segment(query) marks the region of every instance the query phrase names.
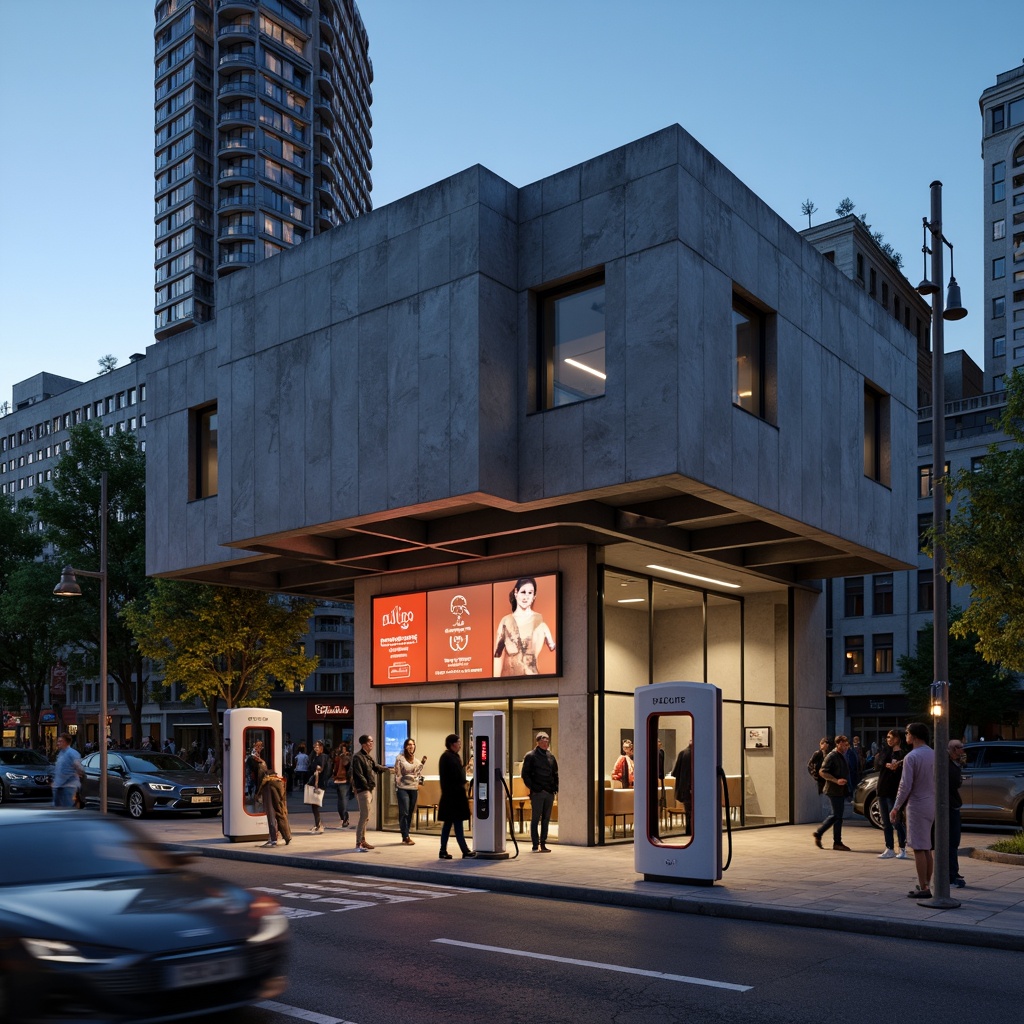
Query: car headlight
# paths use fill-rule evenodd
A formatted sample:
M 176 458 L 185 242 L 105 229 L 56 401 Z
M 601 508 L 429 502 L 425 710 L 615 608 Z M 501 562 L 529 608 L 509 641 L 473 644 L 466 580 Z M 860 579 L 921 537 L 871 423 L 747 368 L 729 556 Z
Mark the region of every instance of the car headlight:
M 23 781 L 27 780 L 31 777 L 25 774 L 21 774 L 13 771 L 6 771 L 4 774 L 5 778 L 14 781 Z
M 150 782 L 146 785 L 152 790 L 159 792 L 172 792 L 175 790 L 175 786 L 168 784 L 163 784 Z
M 256 898 L 249 909 L 249 917 L 259 919 L 259 923 L 256 933 L 247 941 L 255 943 L 270 941 L 286 934 L 289 930 L 289 922 L 282 912 L 280 905 L 274 900 L 265 896 Z
M 45 961 L 80 964 L 103 964 L 112 962 L 117 956 L 96 949 L 82 948 L 60 940 L 22 938 L 21 941 L 28 953 L 37 959 Z

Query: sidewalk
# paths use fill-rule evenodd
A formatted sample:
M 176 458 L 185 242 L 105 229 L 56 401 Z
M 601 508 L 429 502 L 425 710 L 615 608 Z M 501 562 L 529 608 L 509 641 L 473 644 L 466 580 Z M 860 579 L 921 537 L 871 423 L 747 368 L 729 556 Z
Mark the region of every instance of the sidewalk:
M 493 891 L 800 926 L 1024 951 L 1024 865 L 993 862 L 966 855 L 968 848 L 985 849 L 997 836 L 964 831 L 961 847 L 961 870 L 969 886 L 951 891 L 961 908 L 944 910 L 925 907 L 905 896 L 916 882 L 913 860 L 877 860 L 883 846 L 881 832 L 856 820 L 847 822 L 843 837 L 853 853 L 815 849 L 811 835 L 813 824 L 764 828 L 733 833 L 733 862 L 719 883 L 710 887 L 647 882 L 634 871 L 632 845 L 585 848 L 554 844 L 550 855 L 534 854 L 519 835 L 520 857 L 508 842 L 509 860 L 460 859 L 456 850 L 452 861 L 438 861 L 438 836 L 414 833 L 415 846 L 403 845 L 398 833 L 373 831 L 366 837 L 376 848 L 367 854 L 354 852 L 355 828 L 310 834 L 311 815 L 300 803 L 290 804 L 293 842 L 263 849 L 258 842 L 230 842 L 222 834 L 222 819 L 152 819 L 141 824 L 163 842 L 211 857 L 270 862 L 300 868 L 478 887 Z M 338 818 L 332 807 L 324 813 L 325 825 L 334 826 Z

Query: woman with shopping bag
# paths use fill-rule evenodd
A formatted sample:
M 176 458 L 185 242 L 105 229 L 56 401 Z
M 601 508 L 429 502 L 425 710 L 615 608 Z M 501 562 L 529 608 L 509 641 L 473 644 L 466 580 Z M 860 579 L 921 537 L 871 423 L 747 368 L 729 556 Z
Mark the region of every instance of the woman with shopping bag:
M 322 740 L 315 740 L 313 748 L 313 754 L 309 762 L 309 769 L 308 780 L 304 788 L 304 803 L 310 805 L 315 822 L 309 831 L 314 834 L 322 834 L 324 829 L 321 819 L 321 809 L 324 793 L 324 787 L 329 776 L 329 763 Z

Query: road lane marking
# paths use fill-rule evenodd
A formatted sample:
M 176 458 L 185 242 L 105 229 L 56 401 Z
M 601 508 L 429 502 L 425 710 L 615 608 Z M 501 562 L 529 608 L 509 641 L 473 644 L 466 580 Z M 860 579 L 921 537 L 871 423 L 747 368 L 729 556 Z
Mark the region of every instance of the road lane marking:
M 461 941 L 441 938 L 430 941 L 472 949 L 541 960 L 635 975 L 680 983 L 697 985 L 738 992 L 750 991 L 752 987 L 705 979 L 597 962 Z
M 271 1000 L 265 1000 L 254 1004 L 256 1007 L 291 1017 L 314 1024 L 354 1024 L 344 1019 L 317 1013 Z

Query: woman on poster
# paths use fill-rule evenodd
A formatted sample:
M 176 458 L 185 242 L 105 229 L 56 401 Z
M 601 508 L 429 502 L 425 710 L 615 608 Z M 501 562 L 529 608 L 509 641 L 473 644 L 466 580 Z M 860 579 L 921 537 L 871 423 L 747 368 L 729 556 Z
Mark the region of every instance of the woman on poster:
M 501 619 L 497 632 L 494 659 L 494 675 L 510 677 L 539 674 L 537 656 L 545 643 L 553 653 L 555 645 L 550 629 L 541 615 L 533 609 L 537 593 L 537 583 L 533 577 L 519 578 L 508 595 L 512 611 Z

